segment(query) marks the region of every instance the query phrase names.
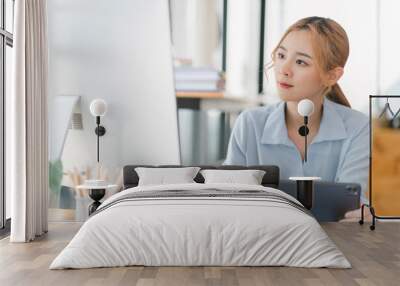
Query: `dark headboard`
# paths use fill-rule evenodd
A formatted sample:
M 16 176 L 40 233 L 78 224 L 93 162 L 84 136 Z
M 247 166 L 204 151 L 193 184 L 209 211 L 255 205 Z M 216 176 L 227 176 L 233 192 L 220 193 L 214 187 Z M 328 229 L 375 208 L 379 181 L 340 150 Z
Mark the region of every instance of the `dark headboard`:
M 246 166 L 230 165 L 216 166 L 198 165 L 202 169 L 216 169 L 227 170 L 254 169 L 267 171 L 263 178 L 262 183 L 263 186 L 277 188 L 279 184 L 279 166 L 269 165 Z M 158 166 L 148 165 L 128 165 L 123 168 L 123 181 L 124 189 L 135 187 L 138 185 L 139 178 L 137 174 L 134 169 L 137 167 L 151 167 L 155 168 L 180 167 L 185 167 L 178 165 L 162 165 Z M 204 183 L 204 178 L 199 172 L 194 180 L 198 183 Z

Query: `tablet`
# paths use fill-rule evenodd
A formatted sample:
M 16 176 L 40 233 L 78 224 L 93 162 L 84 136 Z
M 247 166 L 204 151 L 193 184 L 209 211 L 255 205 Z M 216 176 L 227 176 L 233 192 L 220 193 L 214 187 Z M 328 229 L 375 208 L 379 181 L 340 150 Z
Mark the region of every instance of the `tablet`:
M 314 181 L 314 202 L 311 211 L 319 222 L 331 222 L 338 221 L 344 218 L 345 213 L 351 210 L 358 209 L 360 206 L 361 185 L 354 183 L 338 183 L 323 181 Z M 296 182 L 289 180 L 280 180 L 279 189 L 291 195 L 296 198 Z

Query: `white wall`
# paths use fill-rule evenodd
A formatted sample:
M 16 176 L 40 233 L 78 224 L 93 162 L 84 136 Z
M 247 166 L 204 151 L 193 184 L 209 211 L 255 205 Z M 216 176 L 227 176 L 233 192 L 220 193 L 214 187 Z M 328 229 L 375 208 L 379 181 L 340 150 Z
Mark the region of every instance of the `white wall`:
M 380 1 L 380 30 L 378 47 L 380 52 L 379 55 L 380 62 L 379 67 L 378 87 L 377 92 L 379 94 L 392 95 L 400 95 L 400 73 L 398 64 L 400 61 L 400 39 L 398 35 L 398 31 L 400 26 L 400 19 L 399 15 L 400 7 L 400 1 L 396 0 L 386 0 L 384 1 Z M 400 107 L 400 99 L 392 99 L 389 102 L 395 113 Z M 375 103 L 379 103 L 380 108 L 377 111 L 379 115 L 385 103 L 385 99 L 375 100 Z
M 183 0 L 170 0 L 171 22 L 172 32 L 173 48 L 174 56 L 181 58 L 191 58 L 192 56 L 190 53 L 188 46 L 189 46 L 189 43 L 187 31 L 188 13 L 188 7 L 189 1 Z
M 252 97 L 257 96 L 258 92 L 259 49 L 260 43 L 260 6 L 261 1 L 257 0 L 228 0 L 227 31 L 227 40 L 226 90 L 229 95 L 241 97 Z
M 180 164 L 176 104 L 173 82 L 168 5 L 168 0 L 120 0 L 116 1 L 104 0 L 48 0 L 49 63 L 49 84 L 50 108 L 54 103 L 52 99 L 57 95 L 64 94 L 80 95 L 84 130 L 74 130 L 69 132 L 65 144 L 63 159 L 65 169 L 69 169 L 73 166 L 82 167 L 87 164 L 93 164 L 96 160 L 96 151 L 95 120 L 89 113 L 89 102 L 96 98 L 104 98 L 108 103 L 108 111 L 102 122 L 108 132 L 101 139 L 101 160 L 107 167 L 116 167 L 128 164 Z M 57 124 L 50 117 L 50 125 Z
M 310 16 L 319 16 L 332 18 L 344 27 L 348 35 L 350 44 L 350 53 L 348 61 L 345 67 L 345 73 L 339 83 L 350 102 L 353 108 L 360 110 L 364 112 L 368 112 L 368 96 L 377 92 L 378 86 L 377 75 L 378 71 L 377 36 L 377 0 L 354 0 L 350 1 L 346 0 L 325 1 L 315 0 L 272 0 L 267 1 L 266 22 L 265 53 L 265 63 L 269 63 L 271 52 L 286 29 L 298 19 Z M 276 89 L 272 70 L 269 71 L 269 82 L 264 84 L 266 94 L 271 97 L 276 96 Z M 397 34 L 396 28 L 400 25 L 386 25 L 384 29 L 390 29 L 392 35 Z M 386 18 L 388 14 L 386 10 L 382 10 L 381 19 Z M 391 41 L 386 41 L 385 45 L 390 46 L 392 42 L 397 40 L 391 39 Z M 399 7 L 390 12 L 395 15 Z M 387 77 L 382 68 L 382 77 Z M 381 3 L 386 5 L 386 1 L 380 1 Z M 397 1 L 392 0 L 392 4 Z
M 170 6 L 173 32 L 174 56 L 181 59 L 183 58 L 192 60 L 192 66 L 199 67 L 206 66 L 221 69 L 222 59 L 222 19 L 222 11 L 223 5 L 222 0 L 170 0 Z
M 400 20 L 399 16 L 400 4 L 399 0 L 386 0 L 384 1 L 380 1 L 380 9 L 381 13 L 380 22 L 380 41 L 379 45 L 380 53 L 380 60 L 381 72 L 379 84 L 379 90 L 385 93 L 389 91 L 395 93 L 400 94 L 400 73 L 398 63 L 400 60 L 400 39 L 398 35 L 398 30 L 400 26 Z

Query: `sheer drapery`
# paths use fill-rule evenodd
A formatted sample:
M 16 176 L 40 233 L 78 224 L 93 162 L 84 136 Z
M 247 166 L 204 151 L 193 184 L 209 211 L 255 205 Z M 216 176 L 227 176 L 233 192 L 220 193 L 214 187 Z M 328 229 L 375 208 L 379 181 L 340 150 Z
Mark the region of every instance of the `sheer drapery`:
M 47 108 L 47 76 L 48 62 L 47 31 L 46 0 L 16 0 L 15 5 L 14 61 L 13 84 L 13 93 L 11 101 L 10 126 L 11 145 L 9 149 L 11 153 L 9 165 L 11 169 L 10 178 L 12 207 L 11 218 L 11 233 L 10 242 L 26 242 L 31 240 L 47 231 L 48 223 L 47 218 L 48 206 L 48 161 Z

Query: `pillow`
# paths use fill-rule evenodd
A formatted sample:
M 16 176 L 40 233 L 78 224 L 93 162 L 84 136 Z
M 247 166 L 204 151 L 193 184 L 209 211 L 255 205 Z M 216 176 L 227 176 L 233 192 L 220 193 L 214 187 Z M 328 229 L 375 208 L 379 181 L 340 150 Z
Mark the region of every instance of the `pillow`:
M 266 172 L 261 170 L 216 170 L 207 169 L 200 171 L 205 180 L 205 183 L 231 183 L 244 184 L 257 185 L 261 185 L 263 177 Z
M 197 167 L 192 167 L 170 168 L 154 168 L 138 167 L 134 169 L 138 173 L 139 179 L 138 186 L 155 185 L 172 184 L 195 183 L 194 179 L 201 168 Z

